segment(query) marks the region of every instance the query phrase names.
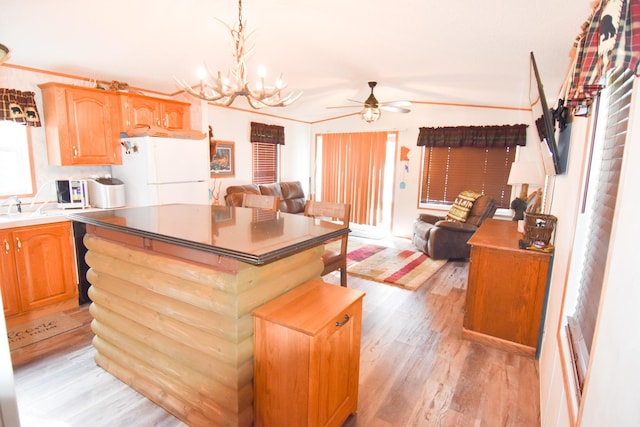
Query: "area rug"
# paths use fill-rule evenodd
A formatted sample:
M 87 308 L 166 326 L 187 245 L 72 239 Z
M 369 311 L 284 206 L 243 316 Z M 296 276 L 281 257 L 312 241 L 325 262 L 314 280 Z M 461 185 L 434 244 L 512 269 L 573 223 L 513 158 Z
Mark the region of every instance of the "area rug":
M 414 251 L 376 245 L 368 244 L 352 250 L 347 254 L 347 271 L 351 274 L 379 282 L 390 284 L 411 290 L 416 290 L 429 278 L 445 264 L 448 260 L 434 260 L 423 253 Z
M 17 325 L 9 329 L 7 334 L 10 348 L 10 350 L 15 350 L 26 346 L 74 329 L 80 327 L 81 323 L 62 312 L 52 315 L 30 321 L 23 324 Z

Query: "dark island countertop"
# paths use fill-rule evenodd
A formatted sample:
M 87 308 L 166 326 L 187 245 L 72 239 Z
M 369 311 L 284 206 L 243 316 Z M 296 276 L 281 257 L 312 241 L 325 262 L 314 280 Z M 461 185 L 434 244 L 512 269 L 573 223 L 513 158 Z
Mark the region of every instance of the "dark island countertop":
M 327 240 L 350 232 L 348 227 L 328 221 L 323 221 L 299 215 L 260 209 L 234 207 L 184 204 L 165 205 L 114 209 L 91 212 L 82 212 L 70 214 L 68 218 L 75 221 L 198 250 L 222 256 L 255 265 L 261 265 L 280 259 L 321 244 Z

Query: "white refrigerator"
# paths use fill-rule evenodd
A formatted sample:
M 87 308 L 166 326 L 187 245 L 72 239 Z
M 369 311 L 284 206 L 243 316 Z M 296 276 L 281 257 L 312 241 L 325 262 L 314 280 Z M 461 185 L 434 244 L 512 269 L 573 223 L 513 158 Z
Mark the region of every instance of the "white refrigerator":
M 115 165 L 111 167 L 113 177 L 118 178 L 125 183 L 126 206 L 145 206 L 178 203 L 209 204 L 209 185 L 210 179 L 209 144 L 206 138 L 200 140 L 144 136 L 144 137 L 121 138 L 122 165 Z

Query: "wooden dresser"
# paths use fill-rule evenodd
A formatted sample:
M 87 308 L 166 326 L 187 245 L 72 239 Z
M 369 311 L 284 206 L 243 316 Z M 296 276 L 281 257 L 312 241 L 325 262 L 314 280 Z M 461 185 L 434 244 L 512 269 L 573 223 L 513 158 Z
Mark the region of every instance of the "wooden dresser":
M 525 355 L 534 356 L 537 348 L 551 256 L 551 253 L 519 249 L 518 241 L 524 237 L 517 229 L 517 221 L 486 220 L 468 242 L 471 247 L 468 284 L 463 325 L 463 335 L 467 338 Z
M 328 284 L 318 280 L 312 280 L 254 310 L 254 402 L 256 426 L 340 426 L 357 409 L 362 305 L 363 291 Z

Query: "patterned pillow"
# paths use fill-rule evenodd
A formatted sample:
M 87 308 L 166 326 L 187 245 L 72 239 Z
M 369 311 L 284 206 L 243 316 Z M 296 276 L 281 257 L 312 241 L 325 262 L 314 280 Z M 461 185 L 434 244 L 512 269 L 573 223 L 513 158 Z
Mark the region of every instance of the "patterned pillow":
M 454 203 L 449 211 L 446 216 L 446 220 L 450 221 L 465 222 L 472 207 L 475 200 L 482 195 L 482 194 L 467 190 L 460 193 L 455 200 Z

